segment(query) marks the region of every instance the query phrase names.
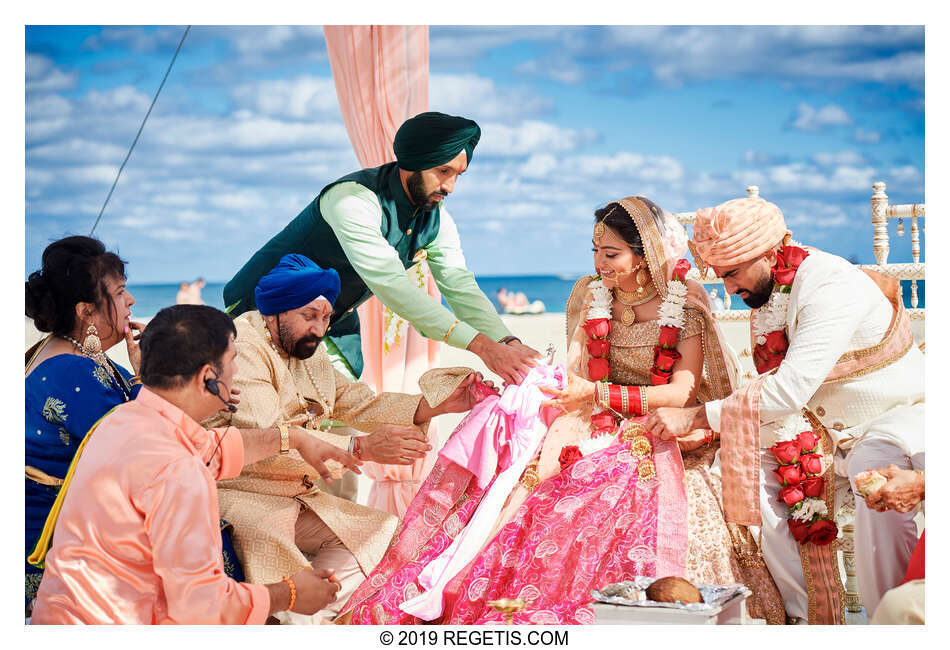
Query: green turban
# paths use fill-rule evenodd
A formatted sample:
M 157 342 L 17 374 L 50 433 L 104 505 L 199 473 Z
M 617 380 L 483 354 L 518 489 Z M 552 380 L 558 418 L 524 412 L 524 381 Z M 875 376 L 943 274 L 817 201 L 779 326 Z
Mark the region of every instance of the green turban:
M 424 112 L 404 122 L 395 134 L 393 146 L 399 168 L 409 171 L 419 171 L 432 168 L 449 162 L 464 150 L 467 157 L 467 164 L 471 163 L 474 149 L 480 138 L 481 130 L 476 122 L 462 117 L 452 116 L 437 112 Z

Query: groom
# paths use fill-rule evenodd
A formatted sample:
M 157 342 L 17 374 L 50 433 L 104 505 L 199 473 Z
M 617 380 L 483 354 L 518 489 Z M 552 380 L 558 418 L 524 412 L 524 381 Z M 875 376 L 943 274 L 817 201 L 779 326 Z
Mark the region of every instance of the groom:
M 777 459 L 794 468 L 802 467 L 798 452 L 780 459 L 768 449 L 790 437 L 770 430 L 807 408 L 824 427 L 834 446 L 834 471 L 854 483 L 859 472 L 892 464 L 904 469 L 924 469 L 924 356 L 914 344 L 898 281 L 861 269 L 839 257 L 818 250 L 789 245 L 789 235 L 780 208 L 758 197 L 733 199 L 718 206 L 698 211 L 691 247 L 699 267 L 711 266 L 730 294 L 738 294 L 753 310 L 754 360 L 760 376 L 725 399 L 690 408 L 660 408 L 649 417 L 648 429 L 665 439 L 682 436 L 695 429 L 708 427 L 720 433 L 722 441 L 724 504 L 727 520 L 750 525 L 763 525 L 763 554 L 791 616 L 808 618 L 810 594 L 829 603 L 836 598 L 819 590 L 816 562 L 799 561 L 799 547 L 792 535 L 802 538 L 805 521 L 799 489 L 803 476 L 783 467 L 777 475 Z M 885 591 L 899 584 L 917 539 L 913 513 L 872 513 L 860 497 L 855 506 L 855 548 L 857 575 L 869 619 Z M 830 520 L 836 513 L 816 514 L 811 518 L 828 520 L 823 535 L 802 541 L 802 556 L 815 554 L 822 541 L 830 550 L 835 528 Z M 815 497 L 834 492 L 820 480 L 811 479 Z M 831 457 L 831 448 L 825 459 L 805 474 L 822 475 Z M 827 589 L 841 588 L 828 579 Z

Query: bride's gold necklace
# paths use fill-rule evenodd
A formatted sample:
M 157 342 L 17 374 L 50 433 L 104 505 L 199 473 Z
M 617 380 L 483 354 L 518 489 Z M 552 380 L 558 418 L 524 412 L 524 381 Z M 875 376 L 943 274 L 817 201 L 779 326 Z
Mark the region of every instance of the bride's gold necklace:
M 322 408 L 323 412 L 319 418 L 305 400 L 294 382 L 294 387 L 299 405 L 307 415 L 310 429 L 318 429 L 325 432 L 331 428 L 326 423 L 331 421 L 332 417 L 332 408 L 323 394 L 311 371 L 305 360 L 301 362 L 315 390 L 318 397 L 318 405 Z M 273 341 L 269 329 L 265 326 L 265 336 L 267 341 L 277 354 L 282 357 L 280 351 Z M 291 375 L 291 380 L 294 381 L 291 367 L 292 359 L 288 356 L 287 365 Z
M 617 285 L 613 290 L 615 299 L 625 306 L 620 319 L 624 325 L 629 326 L 633 324 L 636 320 L 636 316 L 633 307 L 644 304 L 650 301 L 657 295 L 658 291 L 652 283 L 647 284 L 648 279 L 644 271 L 640 270 L 637 274 L 636 281 L 640 282 L 642 274 L 644 280 L 635 292 L 628 292 L 623 290 Z

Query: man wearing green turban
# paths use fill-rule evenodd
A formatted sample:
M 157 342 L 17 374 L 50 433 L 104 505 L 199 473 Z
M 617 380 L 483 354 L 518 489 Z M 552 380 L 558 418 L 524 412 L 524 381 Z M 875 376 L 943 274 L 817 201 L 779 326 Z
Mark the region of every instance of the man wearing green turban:
M 374 294 L 391 310 L 412 324 L 423 336 L 474 352 L 491 370 L 509 383 L 519 383 L 539 355 L 512 336 L 466 266 L 455 222 L 441 203 L 470 164 L 482 131 L 474 120 L 428 111 L 406 121 L 396 132 L 393 145 L 396 162 L 351 173 L 326 186 L 302 212 L 253 256 L 224 288 L 224 302 L 233 317 L 255 308 L 254 289 L 261 277 L 276 265 L 285 254 L 302 254 L 323 268 L 337 270 L 342 285 L 326 339 L 327 350 L 337 366 L 355 379 L 363 372 L 357 307 Z M 425 258 L 438 287 L 452 311 L 447 309 L 407 276 L 406 269 Z

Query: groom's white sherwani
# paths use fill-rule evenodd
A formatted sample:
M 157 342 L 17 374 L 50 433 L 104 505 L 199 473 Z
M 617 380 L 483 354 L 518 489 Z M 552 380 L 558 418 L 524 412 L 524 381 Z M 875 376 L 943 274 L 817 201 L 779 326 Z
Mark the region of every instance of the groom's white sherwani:
M 784 597 L 787 613 L 807 619 L 807 598 L 797 546 L 786 525 L 787 507 L 778 501 L 779 486 L 771 471 L 777 464 L 768 449 L 775 441 L 772 427 L 766 426 L 808 407 L 828 430 L 836 445 L 836 472 L 852 480 L 860 471 L 894 464 L 902 468 L 924 469 L 924 356 L 913 343 L 896 361 L 877 367 L 871 364 L 836 381 L 827 381 L 831 370 L 845 354 L 858 361 L 882 342 L 896 312 L 877 284 L 868 275 L 842 258 L 811 249 L 795 275 L 789 302 L 788 315 L 789 348 L 778 370 L 763 381 L 759 399 L 762 503 L 764 557 Z M 901 581 L 916 540 L 916 529 L 912 513 L 904 515 L 891 511 L 882 514 L 868 509 L 860 497 L 856 499 L 855 550 L 859 586 L 869 619 L 884 592 Z M 722 400 L 705 404 L 710 427 L 720 431 Z

